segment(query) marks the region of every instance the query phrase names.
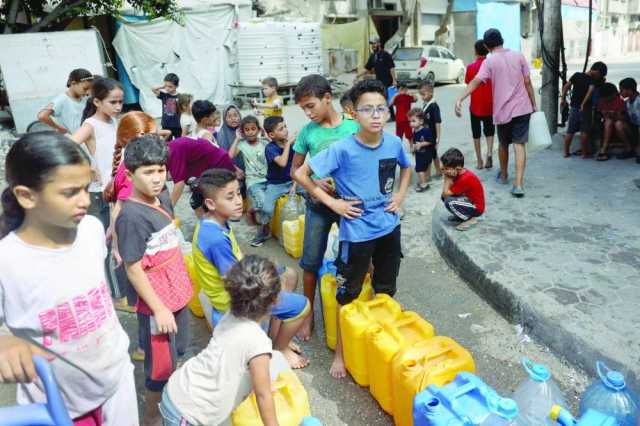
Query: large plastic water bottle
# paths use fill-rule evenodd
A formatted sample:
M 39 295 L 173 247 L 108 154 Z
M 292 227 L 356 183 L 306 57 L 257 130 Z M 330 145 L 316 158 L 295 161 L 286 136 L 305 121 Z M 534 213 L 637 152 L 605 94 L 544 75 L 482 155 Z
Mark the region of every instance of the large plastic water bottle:
M 616 419 L 610 416 L 608 416 L 595 410 L 589 410 L 584 414 L 580 420 L 576 420 L 569 411 L 557 405 L 552 408 L 552 410 L 549 417 L 561 426 L 620 426 Z
M 599 411 L 605 414 L 616 418 L 620 426 L 637 426 L 640 419 L 640 412 L 638 396 L 627 387 L 625 381 L 624 376 L 618 371 L 610 370 L 603 362 L 596 362 L 596 368 L 599 378 L 587 388 L 582 397 L 580 405 L 580 415 L 582 416 L 587 410 L 591 409 Z
M 512 397 L 516 402 L 518 406 L 520 414 L 517 420 L 518 426 L 540 426 L 544 425 L 553 426 L 557 424 L 549 418 L 549 414 L 553 405 L 567 406 L 565 399 L 559 387 L 553 380 L 547 367 L 541 364 L 536 364 L 527 358 L 522 358 L 522 364 L 529 377 L 521 383 L 515 391 Z
M 493 414 L 488 417 L 486 421 L 481 424 L 484 426 L 519 426 L 519 409 L 517 404 L 514 400 L 506 398 L 500 398 L 495 401 L 495 406 L 491 407 Z
M 287 200 L 282 209 L 280 213 L 280 225 L 283 230 L 283 223 L 286 221 L 292 221 L 297 220 L 298 216 L 298 203 L 296 195 L 288 195 Z M 284 248 L 284 238 L 280 238 L 280 243 Z

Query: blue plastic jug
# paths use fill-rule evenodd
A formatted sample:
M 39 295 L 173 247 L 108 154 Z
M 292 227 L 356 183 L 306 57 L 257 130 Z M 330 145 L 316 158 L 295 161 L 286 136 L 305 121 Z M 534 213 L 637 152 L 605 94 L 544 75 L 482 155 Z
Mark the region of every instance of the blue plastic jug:
M 549 418 L 549 414 L 553 405 L 567 406 L 565 399 L 560 389 L 553 380 L 547 367 L 541 364 L 536 364 L 527 358 L 522 358 L 522 364 L 529 377 L 522 382 L 515 391 L 511 398 L 517 402 L 520 413 L 517 420 L 518 426 L 552 426 L 557 425 Z
M 60 394 L 54 375 L 48 362 L 42 356 L 34 355 L 33 360 L 36 371 L 44 387 L 45 393 L 47 397 L 47 404 L 42 404 L 36 403 L 0 408 L 0 426 L 71 426 L 73 425 Z
M 640 418 L 640 412 L 638 396 L 630 389 L 626 385 L 624 377 L 619 371 L 610 370 L 603 362 L 596 362 L 596 368 L 599 379 L 590 385 L 584 393 L 581 400 L 580 407 L 580 415 L 583 416 L 590 408 L 613 417 L 617 420 L 620 426 L 637 426 Z
M 461 371 L 456 377 L 454 381 L 442 387 L 431 385 L 421 392 L 417 394 L 414 400 L 413 411 L 414 426 L 461 426 L 494 425 L 488 421 L 494 413 L 499 413 L 505 417 L 517 415 L 517 406 L 513 400 L 502 398 L 489 386 L 485 384 L 482 380 L 473 374 Z
M 617 420 L 598 411 L 590 409 L 583 415 L 579 421 L 574 418 L 569 411 L 557 405 L 552 408 L 550 415 L 550 418 L 562 426 L 620 426 Z
M 311 416 L 307 416 L 303 418 L 301 423 L 300 426 L 322 426 L 322 424 L 318 418 Z

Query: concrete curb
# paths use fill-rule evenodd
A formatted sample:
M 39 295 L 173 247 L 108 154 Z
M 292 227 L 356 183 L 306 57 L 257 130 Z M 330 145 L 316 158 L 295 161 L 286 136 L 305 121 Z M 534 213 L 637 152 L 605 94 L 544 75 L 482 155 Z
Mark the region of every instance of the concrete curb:
M 556 354 L 587 373 L 592 377 L 598 377 L 594 367 L 597 360 L 603 361 L 614 368 L 620 368 L 624 373 L 627 384 L 636 389 L 640 386 L 640 381 L 635 373 L 619 361 L 607 356 L 601 348 L 607 345 L 594 339 L 588 340 L 577 336 L 555 319 L 547 316 L 533 305 L 517 295 L 511 288 L 498 280 L 490 278 L 488 273 L 465 250 L 456 237 L 459 233 L 447 221 L 448 212 L 439 203 L 432 213 L 432 238 L 440 254 L 445 260 L 476 293 L 482 297 L 510 322 L 522 325 L 528 334 L 535 337 L 537 341 L 547 346 Z

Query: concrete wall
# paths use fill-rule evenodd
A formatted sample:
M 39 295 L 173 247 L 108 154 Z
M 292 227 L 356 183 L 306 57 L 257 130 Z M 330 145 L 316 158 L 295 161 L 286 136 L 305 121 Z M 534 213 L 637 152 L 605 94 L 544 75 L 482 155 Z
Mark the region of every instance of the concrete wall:
M 476 36 L 477 29 L 476 22 L 476 12 L 458 12 L 453 14 L 455 33 L 455 42 L 453 50 L 456 56 L 461 58 L 466 65 L 474 61 L 474 44 L 477 39 Z

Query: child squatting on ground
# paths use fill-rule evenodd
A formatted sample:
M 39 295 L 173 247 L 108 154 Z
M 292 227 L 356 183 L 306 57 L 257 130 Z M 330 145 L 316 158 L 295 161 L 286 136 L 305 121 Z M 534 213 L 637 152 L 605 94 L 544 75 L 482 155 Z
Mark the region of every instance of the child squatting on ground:
M 126 266 L 127 275 L 138 295 L 137 308 L 140 338 L 145 353 L 144 366 L 146 394 L 144 424 L 155 424 L 160 416 L 158 409 L 162 390 L 178 362 L 178 357 L 184 355 L 189 342 L 189 311 L 186 306 L 192 295 L 192 285 L 181 253 L 179 232 L 174 222 L 173 211 L 169 195 L 165 188 L 168 147 L 157 135 L 146 135 L 135 139 L 127 145 L 124 156 L 126 172 L 133 185 L 132 193 L 124 203 L 116 221 L 119 253 Z
M 253 254 L 237 262 L 227 271 L 223 286 L 230 298 L 230 308 L 216 326 L 208 346 L 196 356 L 190 359 L 172 375 L 164 391 L 160 408 L 166 426 L 184 426 L 188 424 L 227 425 L 231 412 L 254 390 L 262 424 L 269 426 L 278 425 L 272 391 L 271 380 L 277 378 L 279 372 L 288 369 L 281 353 L 272 350 L 272 342 L 260 326 L 261 322 L 268 319 L 281 294 L 281 283 L 276 267 L 272 262 Z
M 442 200 L 446 208 L 453 215 L 448 219 L 452 222 L 460 223 L 456 226 L 456 230 L 465 231 L 477 224 L 477 217 L 481 216 L 485 210 L 484 190 L 482 184 L 476 175 L 471 171 L 464 167 L 464 156 L 458 149 L 452 148 L 445 152 L 441 158 L 443 168 L 444 178 L 442 194 Z
M 196 225 L 193 238 L 193 254 L 195 269 L 206 300 L 211 306 L 211 314 L 214 330 L 219 325 L 220 317 L 232 308 L 232 298 L 224 284 L 224 280 L 232 266 L 244 258 L 228 221 L 240 219 L 244 211 L 239 183 L 235 174 L 227 170 L 212 169 L 204 172 L 198 182 L 198 188 L 201 193 L 205 215 Z M 303 368 L 310 362 L 300 354 L 300 349 L 290 341 L 298 331 L 311 310 L 307 298 L 294 292 L 297 282 L 297 274 L 289 268 L 280 268 L 283 289 L 280 293 L 275 304 L 271 310 L 271 321 L 269 332 L 275 350 L 281 351 L 292 368 Z
M 338 303 L 337 324 L 341 307 L 352 302 L 360 294 L 364 278 L 373 262 L 373 287 L 376 293 L 383 293 L 393 296 L 396 291 L 396 281 L 399 270 L 401 258 L 399 210 L 404 200 L 410 180 L 410 162 L 404 152 L 400 139 L 382 131 L 388 115 L 385 87 L 378 80 L 364 80 L 351 89 L 355 118 L 360 126 L 358 133 L 336 142 L 316 155 L 295 171 L 295 178 L 309 194 L 316 198 L 341 217 L 339 231 L 340 247 L 336 261 L 338 286 L 336 297 Z M 330 373 L 334 378 L 343 378 L 346 374 L 343 357 L 341 335 L 338 327 L 336 350 Z M 331 176 L 335 181 L 337 199 L 310 178 L 313 173 L 320 178 Z M 399 190 L 394 194 L 396 167 L 401 167 Z
M 88 187 L 92 179 L 90 160 L 77 144 L 56 132 L 40 132 L 26 135 L 13 144 L 6 158 L 6 174 L 8 186 L 2 194 L 2 214 L 0 220 L 0 290 L 4 301 L 0 305 L 0 318 L 11 334 L 0 335 L 0 382 L 19 382 L 17 389 L 17 404 L 44 403 L 47 399 L 42 384 L 38 381 L 32 360 L 33 354 L 48 358 L 69 416 L 76 421 L 109 426 L 138 426 L 138 411 L 133 369 L 128 354 L 129 340 L 114 311 L 105 275 L 104 260 L 107 255 L 104 229 L 98 219 L 87 215 L 90 202 Z

